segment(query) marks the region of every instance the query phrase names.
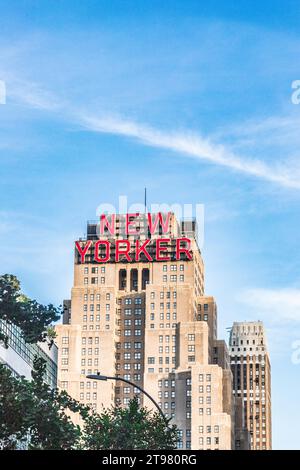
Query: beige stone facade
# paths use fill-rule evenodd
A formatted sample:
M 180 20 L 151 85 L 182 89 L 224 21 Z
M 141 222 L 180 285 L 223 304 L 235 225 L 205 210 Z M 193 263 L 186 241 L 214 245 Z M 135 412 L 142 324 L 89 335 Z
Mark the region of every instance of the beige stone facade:
M 253 450 L 270 450 L 272 446 L 271 403 L 271 369 L 264 327 L 261 321 L 255 322 L 234 322 L 230 336 L 230 345 L 231 368 L 233 376 L 233 388 L 236 411 L 236 428 L 235 445 L 237 449 L 246 449 L 250 447 Z
M 152 409 L 152 403 L 135 389 L 121 382 L 109 381 L 89 381 L 85 375 L 100 371 L 104 375 L 124 377 L 144 388 L 158 403 L 166 415 L 171 417 L 179 429 L 178 447 L 197 449 L 231 449 L 233 445 L 232 392 L 232 375 L 230 369 L 228 351 L 224 342 L 217 340 L 217 310 L 214 298 L 204 295 L 204 268 L 201 254 L 196 241 L 196 227 L 194 223 L 179 224 L 172 213 L 167 232 L 143 235 L 143 219 L 140 220 L 139 234 L 126 236 L 133 250 L 136 240 L 166 238 L 170 241 L 165 243 L 168 261 L 150 261 L 142 257 L 140 261 L 115 260 L 115 241 L 121 238 L 121 230 L 124 224 L 124 216 L 116 216 L 116 232 L 113 237 L 108 234 L 100 237 L 111 241 L 111 257 L 107 263 L 94 262 L 94 246 L 98 239 L 97 224 L 89 223 L 86 239 L 77 241 L 83 246 L 87 240 L 93 241 L 83 263 L 75 251 L 74 282 L 70 300 L 65 302 L 64 323 L 56 327 L 58 348 L 59 384 L 75 398 L 101 411 L 102 407 L 117 404 L 124 406 L 137 393 L 141 403 Z M 180 259 L 175 257 L 176 239 L 180 236 L 191 237 L 192 260 L 182 255 Z

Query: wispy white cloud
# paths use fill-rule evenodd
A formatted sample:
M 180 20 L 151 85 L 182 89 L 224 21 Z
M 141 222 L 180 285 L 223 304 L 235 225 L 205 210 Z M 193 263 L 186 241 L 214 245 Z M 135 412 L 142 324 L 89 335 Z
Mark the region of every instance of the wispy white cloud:
M 15 81 L 11 87 L 11 96 L 13 100 L 29 107 L 43 111 L 52 112 L 60 118 L 68 122 L 79 125 L 88 131 L 117 135 L 133 139 L 139 143 L 145 145 L 169 150 L 182 156 L 224 167 L 253 177 L 258 178 L 289 188 L 300 189 L 300 171 L 299 167 L 288 162 L 271 165 L 258 158 L 245 157 L 234 151 L 232 145 L 227 144 L 225 137 L 222 144 L 209 137 L 205 137 L 199 133 L 193 133 L 189 131 L 164 131 L 148 125 L 121 117 L 116 117 L 104 114 L 97 116 L 81 112 L 74 108 L 54 94 L 43 89 L 39 84 L 22 81 Z M 260 124 L 251 124 L 247 135 L 270 127 L 273 132 L 277 122 L 271 119 L 270 123 Z M 279 125 L 286 127 L 288 123 L 284 122 Z M 242 127 L 237 133 L 243 134 Z M 278 163 L 278 157 L 274 159 Z
M 57 111 L 63 107 L 65 103 L 60 99 L 53 93 L 46 90 L 37 83 L 21 80 L 11 79 L 9 89 L 8 98 L 12 98 L 14 101 L 19 102 L 32 108 L 47 111 Z
M 269 165 L 258 159 L 248 159 L 236 154 L 229 147 L 225 145 L 214 143 L 208 138 L 205 138 L 198 134 L 193 134 L 189 132 L 161 132 L 160 130 L 131 121 L 125 119 L 108 117 L 102 118 L 91 117 L 82 115 L 81 118 L 82 125 L 87 129 L 95 132 L 115 134 L 133 138 L 143 144 L 168 149 L 172 151 L 198 160 L 207 161 L 217 165 L 222 166 L 287 187 L 292 188 L 300 189 L 299 173 L 295 174 L 294 170 L 282 164 L 275 167 Z
M 261 316 L 262 319 L 266 319 L 270 322 L 274 323 L 283 322 L 300 322 L 300 289 L 292 287 L 286 287 L 288 288 L 274 289 L 255 288 L 247 289 L 238 296 L 238 300 L 249 307 L 256 312 L 256 317 Z

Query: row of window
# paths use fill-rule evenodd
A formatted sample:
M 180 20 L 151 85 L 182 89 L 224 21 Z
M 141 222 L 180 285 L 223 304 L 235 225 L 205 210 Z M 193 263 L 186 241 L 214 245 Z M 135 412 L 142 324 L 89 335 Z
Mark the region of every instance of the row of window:
M 99 267 L 92 267 L 90 272 L 93 274 L 98 274 L 99 270 Z M 85 266 L 84 269 L 84 274 L 89 274 L 89 267 Z M 105 273 L 105 266 L 101 266 L 100 268 L 100 272 L 103 273 Z
M 133 363 L 135 364 L 128 363 L 124 363 L 123 368 L 125 370 L 131 370 L 131 367 L 134 370 L 141 370 L 141 363 Z M 118 362 L 116 365 L 116 369 L 119 370 L 121 369 L 121 366 Z
M 165 346 L 165 353 L 168 354 L 170 353 L 170 348 L 169 346 Z M 159 354 L 163 354 L 163 346 L 159 346 Z M 171 349 L 174 354 L 176 351 L 176 345 L 173 345 Z
M 176 323 L 169 324 L 171 323 L 165 323 L 167 324 L 160 323 L 159 326 L 160 330 L 161 329 L 165 328 L 168 329 L 170 328 L 175 329 L 177 325 Z M 153 323 L 151 323 L 150 326 L 151 329 L 155 329 L 155 324 Z
M 89 311 L 93 312 L 94 311 L 100 311 L 101 307 L 101 305 L 99 304 L 90 304 L 89 307 Z M 111 309 L 111 305 L 110 304 L 106 304 L 105 306 L 105 310 L 108 311 L 112 310 Z M 83 311 L 86 312 L 88 311 L 88 306 L 89 305 L 85 304 L 83 306 Z
M 131 349 L 133 345 L 134 349 L 141 349 L 142 347 L 142 343 L 140 342 L 135 342 L 133 343 L 129 342 L 125 342 L 123 343 L 124 349 Z M 117 343 L 116 344 L 116 349 L 121 349 L 122 345 L 123 344 L 119 342 Z
M 101 296 L 100 293 L 96 293 L 98 294 L 90 294 L 90 301 L 93 302 L 96 300 L 96 301 L 100 301 L 101 300 Z M 106 293 L 105 295 L 105 299 L 107 300 L 111 300 L 111 295 L 110 293 Z M 88 301 L 88 293 L 84 294 L 84 301 Z
M 86 359 L 81 359 L 81 366 L 93 366 L 91 365 L 97 366 L 99 365 L 99 361 L 98 358 L 95 358 L 94 361 L 92 359 L 88 359 L 86 363 Z
M 141 305 L 142 303 L 142 298 L 138 297 L 134 298 L 134 303 L 136 305 Z M 131 305 L 133 303 L 132 301 L 133 299 L 129 297 L 130 298 L 125 298 L 124 300 L 124 304 L 127 305 Z M 119 300 L 119 304 L 121 304 L 122 300 L 120 298 Z
M 165 299 L 163 298 L 170 299 L 171 299 L 171 293 L 170 291 L 164 292 L 166 291 L 160 291 L 159 296 L 160 299 Z M 176 291 L 172 291 L 172 295 L 173 299 L 176 299 L 177 297 L 177 293 Z M 153 290 L 150 295 L 151 300 L 152 299 L 155 299 L 155 293 Z
M 158 359 L 158 363 L 161 364 L 165 363 L 168 364 L 170 363 L 170 360 L 174 365 L 176 362 L 176 357 L 171 357 L 173 358 L 167 357 L 159 357 Z M 148 364 L 155 364 L 155 357 L 148 357 Z
M 130 319 L 125 319 L 124 322 L 124 327 L 129 326 L 133 325 L 133 324 L 137 326 L 141 326 L 142 324 L 142 319 L 138 318 L 133 321 Z
M 158 394 L 158 398 L 175 398 L 175 390 L 170 391 L 172 392 L 167 391 L 161 392 L 163 391 L 159 391 Z
M 161 320 L 170 320 L 171 315 L 170 313 L 166 313 L 166 316 L 164 316 L 164 313 L 160 313 L 159 318 Z M 156 314 L 152 313 L 150 315 L 150 321 L 155 321 L 155 315 Z M 177 320 L 177 314 L 175 311 L 172 315 L 172 319 L 175 320 Z
M 136 360 L 139 359 L 141 359 L 141 352 L 135 352 L 132 356 L 131 352 L 126 352 L 123 354 L 124 360 L 131 360 L 132 358 Z M 121 354 L 119 353 L 116 354 L 116 359 L 119 360 L 121 359 Z
M 142 330 L 138 329 L 133 330 L 129 329 L 125 329 L 124 332 L 124 336 L 128 337 L 133 335 L 136 336 L 141 336 L 142 334 Z
M 92 277 L 91 280 L 91 284 L 93 284 L 97 285 L 98 283 L 103 284 L 105 284 L 105 277 L 100 277 L 98 280 L 98 277 Z M 84 277 L 84 285 L 88 285 L 89 283 L 89 279 L 88 277 Z M 101 280 L 100 281 L 100 282 L 97 281 Z
M 207 425 L 205 429 L 203 425 L 201 425 L 198 427 L 198 431 L 200 434 L 204 433 L 204 428 L 207 434 L 212 433 L 212 427 L 211 425 Z M 219 433 L 219 425 L 214 425 L 213 430 L 214 433 L 217 434 Z
M 130 308 L 126 308 L 124 311 L 124 315 L 127 316 L 131 316 L 132 314 L 132 309 Z M 134 310 L 134 314 L 137 315 L 141 315 L 142 313 L 142 309 L 140 308 L 135 308 Z
M 80 389 L 84 389 L 86 387 L 88 389 L 92 388 L 96 389 L 97 387 L 97 382 L 95 381 L 92 382 L 92 385 L 90 381 L 85 382 L 81 381 L 83 382 L 80 382 Z
M 96 314 L 98 315 L 90 315 L 89 317 L 89 321 L 91 322 L 95 321 L 99 322 L 100 320 L 100 314 Z M 88 316 L 87 315 L 83 315 L 83 321 L 85 324 L 88 320 Z M 106 314 L 105 317 L 105 321 L 110 321 L 110 314 Z
M 94 392 L 92 394 L 89 392 L 87 392 L 85 398 L 86 400 L 90 400 L 91 398 L 91 394 L 93 400 L 97 400 L 97 394 L 98 393 Z M 84 400 L 84 394 L 82 391 L 80 394 L 80 400 Z
M 158 370 L 158 373 L 168 373 L 172 372 L 173 373 L 175 372 L 175 368 L 171 368 L 171 371 L 169 367 L 168 367 L 164 369 L 160 367 Z M 154 368 L 148 368 L 148 373 L 153 373 L 155 372 Z
M 93 324 L 89 324 L 89 329 L 90 331 L 94 330 L 94 326 Z M 87 325 L 83 325 L 82 327 L 83 331 L 87 331 Z M 96 330 L 100 330 L 100 325 L 98 324 L 96 324 L 95 327 Z M 110 329 L 110 325 L 108 323 L 106 326 L 105 324 L 105 329 L 108 330 Z M 99 321 L 98 319 L 97 321 Z
M 210 405 L 211 403 L 211 396 L 209 395 L 210 396 L 206 396 L 206 401 L 205 399 L 206 404 Z M 202 404 L 203 406 L 204 402 L 204 397 L 202 396 L 201 395 L 198 399 L 199 404 Z
M 176 406 L 175 402 L 170 402 L 172 403 L 167 402 L 161 403 L 163 402 L 159 402 L 158 404 L 161 409 L 168 410 L 169 408 L 174 409 L 176 408 Z
M 82 337 L 82 343 L 83 345 L 88 343 L 89 344 L 93 344 L 94 341 L 95 344 L 99 344 L 99 337 L 95 336 L 97 337 L 92 338 L 94 337 Z
M 170 388 L 168 387 L 174 388 L 175 386 L 175 380 L 170 380 L 166 379 L 164 380 L 159 380 L 158 383 L 158 387 L 160 388 L 164 387 L 165 388 Z
M 213 437 L 215 438 L 207 437 L 206 438 L 206 445 L 211 446 L 212 444 L 217 445 L 219 445 L 219 437 Z M 199 437 L 199 445 L 202 446 L 204 445 L 204 439 L 203 437 Z
M 173 264 L 171 265 L 170 266 L 170 271 L 177 271 L 177 264 Z M 180 271 L 184 271 L 184 264 L 180 264 L 179 269 Z M 168 268 L 168 265 L 163 265 L 163 271 L 166 272 L 167 272 Z
M 94 351 L 92 348 L 88 348 L 87 351 L 86 348 L 82 348 L 81 350 L 81 354 L 84 355 L 86 355 L 86 351 L 87 353 L 89 355 L 93 355 L 91 354 L 98 355 L 99 355 L 99 348 L 94 348 Z
M 170 335 L 159 335 L 159 343 L 161 343 L 165 341 L 167 343 L 171 342 L 170 341 Z M 172 342 L 176 342 L 176 335 L 172 335 Z
M 178 278 L 177 280 L 178 276 L 176 275 L 170 275 L 169 277 L 169 281 L 172 282 L 177 282 Z M 168 277 L 167 275 L 163 275 L 163 282 L 168 282 Z M 180 282 L 184 282 L 184 275 L 179 275 L 179 280 Z
M 170 310 L 171 308 L 171 303 L 169 302 L 163 303 L 165 302 L 160 302 L 160 310 L 164 310 L 166 307 L 166 310 Z M 154 301 L 150 303 L 150 308 L 151 310 L 155 310 L 156 309 Z M 177 306 L 177 302 L 173 302 L 173 309 L 176 310 Z

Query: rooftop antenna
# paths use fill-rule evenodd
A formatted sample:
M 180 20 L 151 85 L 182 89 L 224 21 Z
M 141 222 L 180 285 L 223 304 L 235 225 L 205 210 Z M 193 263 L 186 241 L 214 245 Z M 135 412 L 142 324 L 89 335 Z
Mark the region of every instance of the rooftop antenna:
M 147 189 L 145 186 L 144 191 L 144 201 L 145 213 L 147 213 Z

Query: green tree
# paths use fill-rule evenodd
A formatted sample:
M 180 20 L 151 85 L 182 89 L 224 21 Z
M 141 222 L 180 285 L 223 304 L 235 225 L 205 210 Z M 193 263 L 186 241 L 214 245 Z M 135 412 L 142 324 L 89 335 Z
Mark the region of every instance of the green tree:
M 18 378 L 13 377 L 11 371 L 4 366 L 0 364 L 0 449 L 15 449 L 23 443 L 30 449 L 74 449 L 80 447 L 81 428 L 73 423 L 70 416 L 73 413 L 79 413 L 84 420 L 89 413 L 89 409 L 72 398 L 64 391 L 60 391 L 56 388 L 52 389 L 44 382 L 45 362 L 42 358 L 36 358 L 34 362 L 31 382 L 22 377 Z
M 9 324 L 13 324 L 20 327 L 24 338 L 27 343 L 35 343 L 39 341 L 46 341 L 48 337 L 47 329 L 51 324 L 59 319 L 61 315 L 61 308 L 56 308 L 53 304 L 45 305 L 40 304 L 35 300 L 31 300 L 20 291 L 20 283 L 16 276 L 8 274 L 0 276 L 0 320 L 3 320 Z M 8 348 L 8 337 L 0 328 L 0 341 L 3 341 L 4 345 Z M 50 344 L 52 344 L 54 338 L 50 338 Z
M 44 382 L 45 362 L 42 358 L 36 357 L 33 365 L 32 380 L 28 381 L 23 377 L 14 377 L 9 369 L 0 364 L 0 449 L 15 449 L 23 442 L 28 449 L 171 449 L 176 447 L 177 435 L 177 428 L 171 425 L 167 427 L 161 415 L 139 407 L 137 399 L 131 400 L 127 408 L 113 407 L 99 414 L 70 397 L 66 392 L 53 389 Z M 26 342 L 31 343 L 48 340 L 50 347 L 55 339 L 55 332 L 50 324 L 60 318 L 61 311 L 52 305 L 44 306 L 22 294 L 19 281 L 15 276 L 6 274 L 0 277 L 0 320 L 19 327 Z M 82 426 L 75 425 L 70 416 L 75 413 L 80 416 Z M 9 337 L 0 329 L 0 340 L 8 347 Z
M 157 412 L 153 412 L 143 407 L 139 407 L 137 397 L 131 400 L 126 408 L 122 408 L 117 406 L 106 410 L 101 414 L 93 413 L 88 415 L 85 420 L 82 435 L 82 444 L 84 448 L 93 450 L 116 449 L 123 449 L 127 450 L 136 449 L 172 449 L 176 448 L 178 432 L 176 425 L 170 425 L 167 427 L 161 415 Z

